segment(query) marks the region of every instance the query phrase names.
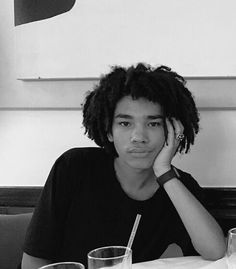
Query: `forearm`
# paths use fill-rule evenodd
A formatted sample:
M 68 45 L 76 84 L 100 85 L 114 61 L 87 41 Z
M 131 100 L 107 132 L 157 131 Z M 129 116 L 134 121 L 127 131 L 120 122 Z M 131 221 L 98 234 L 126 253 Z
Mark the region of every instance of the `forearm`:
M 223 257 L 225 253 L 225 239 L 222 231 L 220 227 L 214 219 L 209 213 L 202 205 L 181 182 L 176 178 L 164 183 L 164 188 L 175 207 L 185 227 L 189 234 L 193 244 L 195 248 L 202 257 L 206 259 L 215 260 Z

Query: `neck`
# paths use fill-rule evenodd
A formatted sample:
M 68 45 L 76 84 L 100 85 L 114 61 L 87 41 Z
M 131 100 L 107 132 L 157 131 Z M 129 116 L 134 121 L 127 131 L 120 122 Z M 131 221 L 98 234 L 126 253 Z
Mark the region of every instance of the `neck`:
M 145 170 L 132 168 L 121 163 L 115 159 L 114 164 L 114 166 L 116 173 L 117 178 L 122 188 L 126 193 L 126 194 L 132 198 L 139 200 L 144 200 L 150 198 L 155 192 L 158 188 L 158 184 L 157 184 L 155 179 L 156 179 L 155 175 L 152 169 L 147 169 Z

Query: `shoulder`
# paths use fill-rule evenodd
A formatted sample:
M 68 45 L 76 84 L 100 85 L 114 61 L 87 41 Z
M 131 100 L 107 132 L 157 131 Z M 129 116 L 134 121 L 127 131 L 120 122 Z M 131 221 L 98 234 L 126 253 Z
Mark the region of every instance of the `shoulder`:
M 201 188 L 197 181 L 195 180 L 191 174 L 177 168 L 176 168 L 178 172 L 180 177 L 179 178 L 180 181 L 189 189 L 196 187 Z
M 67 192 L 73 192 L 73 188 L 77 189 L 78 185 L 87 180 L 85 179 L 91 178 L 91 174 L 97 172 L 95 173 L 100 173 L 108 162 L 104 158 L 108 158 L 106 152 L 101 148 L 96 148 L 88 147 L 86 148 L 73 148 L 66 151 L 58 157 L 53 166 L 49 174 L 46 185 L 55 185 L 57 189 Z
M 176 168 L 179 173 L 181 177 L 186 178 L 193 178 L 191 174 L 178 168 Z
M 91 163 L 98 163 L 100 164 L 104 162 L 109 159 L 110 159 L 110 157 L 106 152 L 105 150 L 99 147 L 83 147 L 79 148 L 72 148 L 64 152 L 57 160 L 58 162 L 62 161 L 66 163 L 66 164 L 70 166 L 74 164 L 78 165 L 79 164 L 84 163 L 82 164 Z
M 176 168 L 180 176 L 179 179 L 191 193 L 195 195 L 199 200 L 204 200 L 204 191 L 202 187 L 199 184 L 193 177 L 191 174 L 177 168 Z
M 91 158 L 102 157 L 107 157 L 107 154 L 103 148 L 97 147 L 82 147 L 78 148 L 72 148 L 66 151 L 62 154 L 63 157 L 67 159 L 71 159 L 83 157 Z

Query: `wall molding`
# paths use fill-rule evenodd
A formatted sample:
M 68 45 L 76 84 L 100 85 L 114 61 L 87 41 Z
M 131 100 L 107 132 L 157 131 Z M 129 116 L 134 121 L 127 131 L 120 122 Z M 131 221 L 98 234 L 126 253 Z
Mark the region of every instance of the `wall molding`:
M 95 77 L 83 77 L 79 78 L 23 78 L 19 82 L 19 89 L 26 96 L 20 102 L 14 103 L 9 102 L 9 103 L 2 104 L 1 111 L 13 110 L 17 111 L 24 110 L 49 110 L 53 111 L 60 110 L 81 110 L 81 105 L 83 102 L 87 92 L 91 90 L 99 79 Z M 186 76 L 187 87 L 192 92 L 199 110 L 236 110 L 236 76 Z
M 97 81 L 101 78 L 99 77 L 53 77 L 49 78 L 37 77 L 24 77 L 20 78 L 20 77 L 16 79 L 21 81 L 28 82 L 38 81 L 36 82 L 43 81 L 41 82 L 46 81 Z M 184 76 L 184 79 L 187 80 L 233 80 L 231 79 L 236 80 L 236 76 Z
M 78 107 L 0 107 L 0 111 L 43 111 L 41 112 L 46 111 L 82 111 L 82 106 Z M 198 106 L 198 110 L 201 111 L 227 111 L 236 110 L 236 106 L 226 107 L 213 107 L 215 106 L 209 107 L 204 107 Z
M 39 197 L 43 187 L 39 186 L 32 187 L 28 186 L 17 186 L 15 187 L 0 187 L 0 207 L 13 207 L 17 206 L 22 207 L 34 207 L 37 203 Z
M 17 80 L 25 82 L 37 82 L 54 81 L 97 81 L 101 78 L 97 77 L 63 77 L 59 78 L 54 77 L 50 78 L 34 77 L 36 78 L 30 77 L 26 77 L 22 78 L 17 78 Z
M 9 186 L 11 187 L 5 186 L 7 187 L 0 187 L 0 206 L 35 206 L 42 190 L 44 186 Z M 223 208 L 228 207 L 226 208 L 234 209 L 233 215 L 236 219 L 236 187 L 203 187 L 205 194 L 206 202 L 209 208 Z
M 78 111 L 82 110 L 82 106 L 78 107 L 0 107 L 0 111 Z

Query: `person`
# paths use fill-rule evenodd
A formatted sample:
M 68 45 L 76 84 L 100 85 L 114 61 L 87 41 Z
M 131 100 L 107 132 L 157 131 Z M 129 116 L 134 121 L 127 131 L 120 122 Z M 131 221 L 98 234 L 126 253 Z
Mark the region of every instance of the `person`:
M 87 96 L 83 105 L 83 123 L 86 133 L 90 139 L 94 140 L 98 147 L 73 148 L 62 154 L 54 164 L 43 189 L 39 203 L 34 212 L 26 237 L 22 262 L 22 269 L 33 269 L 52 262 L 65 261 L 78 261 L 86 265 L 88 251 L 99 247 L 111 245 L 127 245 L 136 216 L 140 213 L 141 217 L 132 247 L 133 253 L 133 262 L 139 262 L 158 259 L 171 242 L 178 244 L 185 255 L 201 255 L 204 259 L 215 260 L 225 256 L 225 242 L 223 232 L 217 223 L 204 207 L 204 199 L 202 189 L 191 175 L 173 166 L 172 161 L 176 154 L 189 152 L 199 130 L 199 115 L 191 92 L 187 89 L 184 78 L 166 66 L 153 67 L 144 63 L 139 63 L 128 67 L 115 66 L 106 74 L 102 76 L 99 82 Z

